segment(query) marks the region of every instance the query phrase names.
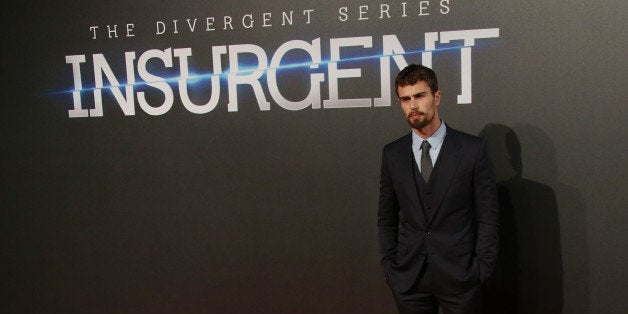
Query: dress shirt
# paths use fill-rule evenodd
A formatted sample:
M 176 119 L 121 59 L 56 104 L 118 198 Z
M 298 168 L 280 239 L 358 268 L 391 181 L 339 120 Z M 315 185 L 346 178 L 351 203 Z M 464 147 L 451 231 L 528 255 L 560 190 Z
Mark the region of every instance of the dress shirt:
M 422 138 L 412 130 L 412 151 L 414 155 L 415 161 L 421 172 L 421 145 L 423 140 L 427 140 L 431 146 L 429 152 L 433 167 L 435 167 L 446 133 L 446 127 L 444 121 L 441 120 L 441 125 L 429 138 L 425 139 Z

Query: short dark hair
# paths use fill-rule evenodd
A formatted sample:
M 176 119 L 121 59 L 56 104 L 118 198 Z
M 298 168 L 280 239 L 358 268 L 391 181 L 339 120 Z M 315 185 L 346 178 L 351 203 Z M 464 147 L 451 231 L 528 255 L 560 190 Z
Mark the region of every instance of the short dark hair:
M 413 85 L 421 81 L 425 81 L 428 85 L 433 95 L 438 89 L 438 83 L 436 75 L 434 71 L 426 66 L 414 64 L 410 64 L 397 74 L 395 81 L 395 91 L 399 86 Z

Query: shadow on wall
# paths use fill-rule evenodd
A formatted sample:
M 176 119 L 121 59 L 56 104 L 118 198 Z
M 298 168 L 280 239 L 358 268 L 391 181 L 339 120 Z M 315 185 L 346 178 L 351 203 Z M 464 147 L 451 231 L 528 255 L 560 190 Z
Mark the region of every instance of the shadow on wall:
M 539 129 L 532 126 L 523 126 L 515 131 L 503 125 L 488 124 L 479 135 L 487 140 L 499 191 L 501 232 L 500 251 L 500 258 L 495 275 L 486 285 L 484 313 L 517 313 L 521 314 L 552 313 L 563 313 L 563 309 L 572 308 L 568 313 L 588 313 L 588 263 L 586 245 L 586 225 L 582 219 L 560 223 L 559 207 L 570 214 L 576 212 L 584 218 L 584 206 L 579 192 L 557 182 L 557 164 L 553 145 L 548 136 Z M 563 230 L 563 239 L 567 239 L 568 244 L 567 251 L 569 255 L 585 254 L 585 259 L 578 256 L 569 256 L 577 265 L 570 263 L 568 269 L 569 279 L 564 282 L 563 248 L 561 244 L 561 229 L 566 227 L 568 234 Z M 575 241 L 568 238 L 577 234 L 582 241 L 575 248 Z M 534 179 L 551 184 L 547 185 L 529 178 L 528 173 Z M 523 148 L 519 137 L 525 138 Z M 526 171 L 526 179 L 523 175 L 525 165 Z M 561 199 L 571 203 L 559 202 Z M 572 271 L 584 271 L 579 274 Z M 571 304 L 565 308 L 564 303 Z M 564 297 L 569 300 L 564 302 Z

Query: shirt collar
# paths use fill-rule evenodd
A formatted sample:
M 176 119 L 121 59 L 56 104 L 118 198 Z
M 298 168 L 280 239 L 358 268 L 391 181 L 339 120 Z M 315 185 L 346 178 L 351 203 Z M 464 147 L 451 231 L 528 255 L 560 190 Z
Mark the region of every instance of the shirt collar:
M 446 127 L 445 123 L 441 119 L 441 125 L 430 137 L 426 139 L 430 145 L 432 150 L 438 150 L 442 144 L 444 140 L 446 133 Z M 420 147 L 424 139 L 415 133 L 417 132 L 412 131 L 412 138 L 413 146 Z

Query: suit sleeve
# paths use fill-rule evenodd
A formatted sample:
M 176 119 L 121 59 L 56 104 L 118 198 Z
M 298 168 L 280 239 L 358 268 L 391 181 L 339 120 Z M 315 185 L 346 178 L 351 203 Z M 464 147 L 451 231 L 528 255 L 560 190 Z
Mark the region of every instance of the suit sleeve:
M 381 174 L 380 183 L 378 211 L 378 231 L 381 259 L 381 264 L 385 273 L 396 260 L 399 222 L 399 206 L 396 194 L 393 186 L 389 167 L 386 155 L 386 150 L 384 149 L 382 156 Z
M 488 153 L 486 142 L 482 140 L 482 144 L 477 158 L 474 171 L 474 190 L 475 214 L 477 222 L 478 234 L 476 245 L 476 255 L 479 261 L 481 281 L 484 282 L 493 272 L 498 254 L 499 240 L 499 209 L 497 191 L 492 167 Z

